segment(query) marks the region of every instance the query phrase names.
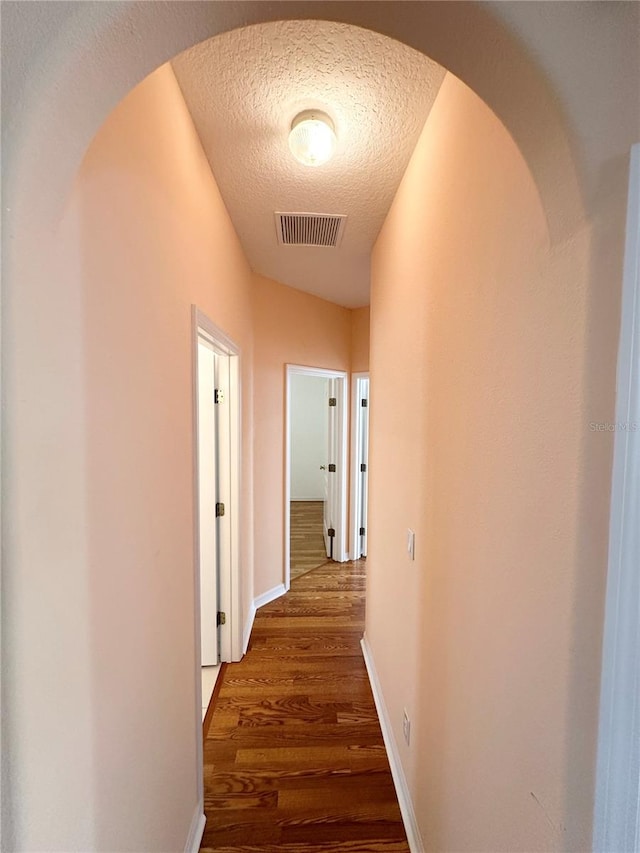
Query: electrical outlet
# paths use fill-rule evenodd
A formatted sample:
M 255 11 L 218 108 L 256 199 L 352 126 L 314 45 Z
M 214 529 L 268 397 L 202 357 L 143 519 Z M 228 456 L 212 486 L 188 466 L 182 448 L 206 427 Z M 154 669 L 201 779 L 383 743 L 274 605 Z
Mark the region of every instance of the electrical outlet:
M 406 709 L 404 709 L 403 714 L 403 732 L 405 740 L 408 746 L 410 743 L 410 720 Z
M 407 529 L 407 550 L 410 560 L 415 560 L 415 532 L 411 529 Z

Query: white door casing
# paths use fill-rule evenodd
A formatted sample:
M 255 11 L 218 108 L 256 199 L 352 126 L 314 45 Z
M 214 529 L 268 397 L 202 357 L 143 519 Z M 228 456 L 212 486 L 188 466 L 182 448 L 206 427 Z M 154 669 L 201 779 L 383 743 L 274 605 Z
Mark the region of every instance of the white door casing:
M 218 440 L 216 457 L 218 487 L 226 493 L 224 523 L 216 528 L 220 536 L 215 546 L 220 566 L 217 608 L 226 613 L 226 624 L 219 629 L 219 656 L 222 661 L 236 661 L 241 659 L 243 653 L 240 558 L 241 408 L 240 351 L 236 344 L 203 313 L 196 306 L 192 306 L 193 447 L 194 497 L 194 677 L 195 681 L 194 700 L 198 801 L 200 809 L 204 807 L 203 773 L 201 652 L 202 642 L 201 613 L 201 576 L 200 565 L 201 535 L 199 434 L 200 418 L 199 403 L 201 383 L 199 365 L 200 344 L 205 344 L 204 349 L 213 353 L 213 376 L 215 385 L 223 385 L 228 381 L 224 404 L 217 410 Z M 210 367 L 206 367 L 207 376 L 202 378 L 202 385 L 209 389 Z
M 337 398 L 338 390 L 338 380 L 331 378 L 326 382 L 325 411 L 327 419 L 327 444 L 325 462 L 325 491 L 323 513 L 323 532 L 327 557 L 335 559 L 335 538 L 338 510 L 338 495 L 339 489 L 337 460 L 339 456 L 338 435 L 338 421 L 339 411 Z
M 362 380 L 362 387 L 359 411 L 360 411 L 360 428 L 359 435 L 361 468 L 360 472 L 359 505 L 360 528 L 364 533 L 359 532 L 361 545 L 360 550 L 360 556 L 366 557 L 367 553 L 368 502 L 368 482 L 369 474 L 368 465 L 369 455 L 368 451 L 369 445 L 369 379 Z
M 321 467 L 323 472 L 323 535 L 326 555 L 330 556 L 330 545 L 328 532 L 331 522 L 329 518 L 329 511 L 330 497 L 329 493 L 330 487 L 328 461 L 331 455 L 330 446 L 331 443 L 330 436 L 329 424 L 327 420 L 326 438 L 324 452 L 323 463 Z M 330 392 L 328 379 L 325 383 L 324 405 L 327 406 Z
M 194 364 L 195 391 L 198 387 L 198 345 L 201 341 L 207 344 L 214 353 L 215 382 L 221 398 L 216 406 L 217 446 L 217 498 L 225 507 L 224 516 L 219 517 L 217 527 L 217 553 L 220 567 L 218 590 L 218 607 L 226 615 L 226 623 L 221 628 L 219 636 L 221 661 L 241 660 L 242 654 L 242 633 L 240 555 L 241 410 L 240 351 L 236 344 L 201 311 L 194 305 L 192 309 L 195 359 Z M 200 534 L 198 436 L 197 431 L 194 437 L 195 465 L 195 498 L 197 511 L 194 515 L 196 526 L 194 531 L 198 573 L 197 582 L 198 600 L 197 615 L 199 620 L 200 607 L 199 592 L 200 587 L 199 552 Z M 199 424 L 198 397 L 195 393 L 195 424 Z
M 350 528 L 351 558 L 356 559 L 367 554 L 367 526 L 368 482 L 369 472 L 368 463 L 369 451 L 369 373 L 352 373 L 351 459 L 351 519 Z M 365 532 L 362 536 L 360 531 L 363 527 Z M 365 470 L 361 470 L 361 465 L 365 465 Z
M 289 364 L 285 371 L 285 446 L 284 451 L 285 461 L 284 484 L 284 586 L 287 591 L 290 587 L 290 522 L 291 438 L 291 377 L 297 375 L 319 376 L 335 382 L 333 395 L 336 399 L 336 406 L 332 408 L 332 415 L 335 419 L 334 442 L 336 459 L 327 461 L 336 465 L 336 472 L 327 472 L 333 479 L 335 509 L 332 520 L 335 533 L 333 548 L 333 558 L 341 563 L 348 559 L 347 538 L 347 424 L 348 376 L 346 372 Z M 328 483 L 327 489 L 330 494 L 332 486 Z M 329 407 L 327 407 L 327 418 L 329 418 Z

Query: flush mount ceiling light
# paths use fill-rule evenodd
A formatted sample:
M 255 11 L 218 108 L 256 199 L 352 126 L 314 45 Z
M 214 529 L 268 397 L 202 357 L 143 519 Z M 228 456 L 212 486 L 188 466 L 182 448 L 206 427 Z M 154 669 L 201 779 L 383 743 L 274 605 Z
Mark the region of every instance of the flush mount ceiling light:
M 333 155 L 337 141 L 333 123 L 329 116 L 323 112 L 316 110 L 308 110 L 298 114 L 293 120 L 289 137 L 289 146 L 292 153 L 299 162 L 308 166 L 319 166 L 327 162 Z

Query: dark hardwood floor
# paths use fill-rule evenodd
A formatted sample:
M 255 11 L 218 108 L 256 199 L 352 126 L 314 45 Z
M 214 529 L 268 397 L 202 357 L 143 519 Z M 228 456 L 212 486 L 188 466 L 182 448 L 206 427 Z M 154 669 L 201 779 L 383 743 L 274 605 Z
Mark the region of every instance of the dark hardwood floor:
M 365 561 L 344 564 L 328 563 L 292 581 L 290 593 L 258 611 L 248 652 L 242 662 L 227 666 L 204 747 L 206 827 L 200 850 L 221 853 L 333 851 L 407 853 L 407 843 L 359 642 L 363 632 Z
M 290 566 L 291 580 L 327 562 L 327 556 L 324 538 L 324 501 L 290 501 Z

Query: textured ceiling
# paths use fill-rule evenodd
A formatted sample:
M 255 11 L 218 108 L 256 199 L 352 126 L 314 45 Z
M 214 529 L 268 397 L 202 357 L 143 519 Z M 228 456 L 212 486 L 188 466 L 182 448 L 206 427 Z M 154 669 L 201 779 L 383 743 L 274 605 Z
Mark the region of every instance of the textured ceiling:
M 370 253 L 445 73 L 443 69 L 415 50 L 379 34 L 342 24 L 319 21 L 285 21 L 238 29 L 203 42 L 172 60 L 174 69 L 225 202 L 254 271 L 350 308 L 369 303 Z M 297 163 L 288 149 L 288 132 L 293 118 L 304 109 L 321 108 L 333 118 L 338 139 L 336 155 L 327 165 L 311 168 Z M 277 244 L 274 210 L 348 215 L 344 236 L 339 248 L 290 247 Z

